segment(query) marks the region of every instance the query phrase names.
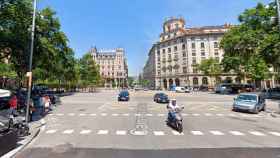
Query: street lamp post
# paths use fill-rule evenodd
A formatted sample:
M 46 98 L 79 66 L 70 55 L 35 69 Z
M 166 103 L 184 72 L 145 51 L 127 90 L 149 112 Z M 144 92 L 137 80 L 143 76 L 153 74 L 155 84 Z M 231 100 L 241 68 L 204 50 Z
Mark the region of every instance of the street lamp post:
M 34 44 L 35 25 L 36 16 L 37 4 L 37 0 L 34 0 L 33 3 L 33 17 L 32 21 L 31 38 L 30 49 L 29 64 L 27 76 L 28 76 L 28 90 L 26 110 L 26 124 L 28 124 L 29 117 L 30 101 L 32 82 L 32 62 L 33 58 Z

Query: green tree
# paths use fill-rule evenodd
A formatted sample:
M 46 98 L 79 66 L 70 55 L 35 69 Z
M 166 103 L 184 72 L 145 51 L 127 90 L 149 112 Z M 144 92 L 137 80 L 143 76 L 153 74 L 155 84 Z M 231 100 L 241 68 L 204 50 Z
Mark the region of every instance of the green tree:
M 221 65 L 218 60 L 217 60 L 213 58 L 209 58 L 209 59 L 204 60 L 198 65 L 198 69 L 201 71 L 202 71 L 203 74 L 207 76 L 210 76 L 210 85 L 213 86 L 214 86 L 213 81 L 213 77 L 217 78 L 220 74 L 221 76 L 222 70 Z
M 224 71 L 228 72 L 232 70 L 244 79 L 248 77 L 255 81 L 258 81 L 266 79 L 269 77 L 268 72 L 268 67 L 271 66 L 275 67 L 279 67 L 280 59 L 280 33 L 276 22 L 271 20 L 272 18 L 277 16 L 276 3 L 271 3 L 267 6 L 260 3 L 254 8 L 245 10 L 239 17 L 240 25 L 232 27 L 229 32 L 226 33 L 221 42 L 221 48 L 223 48 L 225 52 L 224 57 L 222 64 L 224 68 Z

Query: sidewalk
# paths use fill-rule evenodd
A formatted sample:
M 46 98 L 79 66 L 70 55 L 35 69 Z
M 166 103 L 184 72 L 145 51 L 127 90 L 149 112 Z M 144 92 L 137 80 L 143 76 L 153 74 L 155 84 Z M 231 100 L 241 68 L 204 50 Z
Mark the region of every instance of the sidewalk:
M 37 121 L 34 121 L 30 123 L 29 124 L 30 131 L 30 135 L 27 136 L 22 138 L 19 138 L 19 141 L 17 143 L 17 147 L 4 155 L 0 158 L 9 158 L 13 157 L 19 152 L 25 148 L 40 132 L 42 130 L 44 130 L 45 126 L 45 122 L 44 118 L 41 119 Z

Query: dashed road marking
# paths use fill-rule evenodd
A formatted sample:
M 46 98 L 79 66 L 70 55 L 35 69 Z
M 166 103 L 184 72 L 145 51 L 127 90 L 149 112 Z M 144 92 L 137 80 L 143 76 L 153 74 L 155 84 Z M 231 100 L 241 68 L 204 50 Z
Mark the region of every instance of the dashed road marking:
M 116 135 L 126 135 L 127 133 L 127 131 L 123 130 L 118 130 L 117 132 L 116 130 Z
M 126 114 L 122 114 L 122 116 L 129 116 L 129 113 L 124 113 Z
M 166 134 L 162 131 L 153 131 L 154 135 L 157 136 L 162 136 Z
M 90 130 L 83 130 L 79 133 L 83 135 L 89 134 L 93 131 Z
M 195 116 L 200 116 L 200 114 L 194 113 L 194 114 L 191 115 Z
M 192 131 L 190 132 L 194 135 L 205 135 L 200 131 Z
M 265 136 L 265 134 L 258 131 L 252 131 L 248 132 L 256 136 Z
M 182 113 L 182 116 L 188 116 L 190 114 Z
M 177 131 L 173 131 L 175 130 L 172 131 L 173 135 L 184 135 L 184 133 L 180 133 Z
M 53 134 L 57 132 L 57 130 L 50 130 L 46 131 L 46 134 Z
M 115 113 L 113 114 L 111 115 L 113 116 L 119 116 L 119 114 Z
M 71 134 L 75 131 L 73 130 L 66 130 L 61 133 L 65 134 Z
M 107 116 L 107 113 L 101 113 L 101 116 Z
M 146 114 L 146 116 L 153 116 L 153 114 Z
M 107 130 L 100 130 L 96 133 L 99 135 L 106 135 L 110 132 Z
M 161 117 L 165 115 L 163 114 L 158 114 L 157 116 Z
M 228 116 L 236 117 L 236 114 L 228 114 Z
M 141 116 L 141 114 L 136 113 L 135 116 Z
M 212 116 L 214 114 L 208 113 L 203 114 L 206 116 Z
M 68 116 L 75 116 L 75 113 L 68 113 Z
M 86 114 L 82 113 L 80 114 L 78 115 L 80 116 L 86 116 Z
M 95 115 L 97 114 L 94 113 L 90 114 L 90 116 L 97 116 Z
M 215 131 L 210 131 L 210 133 L 212 133 L 214 135 L 224 135 L 224 133 L 219 131 L 217 131 L 213 130 Z
M 215 115 L 217 116 L 224 116 L 224 114 L 219 114 L 221 113 L 217 114 Z
M 269 133 L 276 136 L 280 136 L 280 132 L 267 132 Z
M 245 135 L 245 134 L 238 131 L 229 131 L 229 133 L 231 133 L 233 135 L 237 136 L 241 136 Z
M 65 114 L 61 113 L 59 113 L 55 115 L 59 116 L 63 116 Z

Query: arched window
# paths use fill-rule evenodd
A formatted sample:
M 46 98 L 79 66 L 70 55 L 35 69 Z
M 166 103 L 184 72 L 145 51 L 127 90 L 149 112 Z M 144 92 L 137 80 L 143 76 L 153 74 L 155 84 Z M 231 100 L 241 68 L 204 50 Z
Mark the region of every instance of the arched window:
M 208 85 L 208 78 L 207 77 L 203 77 L 202 80 L 202 84 L 204 85 Z
M 198 85 L 198 79 L 199 78 L 195 77 L 193 79 L 193 85 Z

